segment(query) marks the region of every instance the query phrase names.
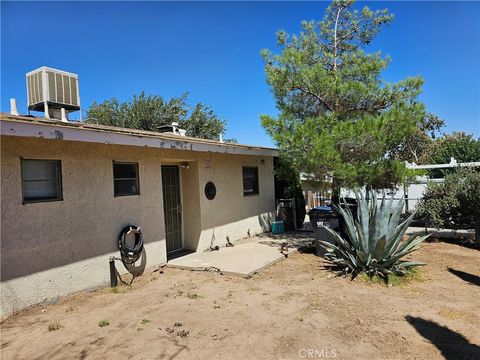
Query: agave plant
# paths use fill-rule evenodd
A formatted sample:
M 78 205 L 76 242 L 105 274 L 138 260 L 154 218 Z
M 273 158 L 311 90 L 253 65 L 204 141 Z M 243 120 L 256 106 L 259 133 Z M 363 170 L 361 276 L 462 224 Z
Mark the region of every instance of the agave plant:
M 335 207 L 336 211 L 344 218 L 346 239 L 327 226 L 325 230 L 331 234 L 335 240 L 336 244 L 320 241 L 321 245 L 327 250 L 326 257 L 335 264 L 343 268 L 346 273 L 351 272 L 354 277 L 363 271 L 370 277 L 377 275 L 388 279 L 389 274 L 405 275 L 409 267 L 425 265 L 425 263 L 400 260 L 406 255 L 418 249 L 420 245 L 430 234 L 418 237 L 415 233 L 402 242 L 405 233 L 415 214 L 411 214 L 407 219 L 399 224 L 400 219 L 405 201 L 400 201 L 397 205 L 393 206 L 393 198 L 387 199 L 384 193 L 380 204 L 378 204 L 376 194 L 372 191 L 369 205 L 362 193 L 356 193 L 358 205 L 358 215 L 355 219 L 349 208 Z

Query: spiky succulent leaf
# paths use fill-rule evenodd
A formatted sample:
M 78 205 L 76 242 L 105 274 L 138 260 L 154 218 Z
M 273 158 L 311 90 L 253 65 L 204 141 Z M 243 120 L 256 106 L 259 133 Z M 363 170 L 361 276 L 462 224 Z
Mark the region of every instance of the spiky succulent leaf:
M 431 235 L 432 234 L 428 234 L 420 237 L 413 237 L 406 241 L 401 245 L 399 247 L 395 253 L 396 254 L 401 253 L 407 251 L 413 247 L 418 245 Z
M 369 209 L 368 205 L 363 196 L 363 194 L 356 193 L 356 197 L 358 206 L 357 214 L 358 212 L 358 218 L 357 227 L 358 231 L 361 235 L 361 246 L 360 247 L 362 251 L 367 252 L 369 251 L 368 247 L 369 231 Z
M 337 212 L 344 220 L 347 239 L 342 238 L 338 233 L 329 227 L 325 227 L 326 231 L 331 234 L 336 243 L 335 245 L 321 240 L 320 244 L 329 252 L 325 256 L 337 265 L 344 267 L 345 271 L 351 271 L 355 273 L 364 272 L 370 276 L 377 275 L 386 277 L 393 272 L 403 274 L 408 267 L 424 265 L 424 263 L 399 260 L 404 256 L 418 249 L 420 245 L 429 235 L 418 237 L 416 233 L 402 243 L 404 237 L 409 225 L 413 219 L 413 213 L 407 219 L 399 224 L 404 205 L 403 200 L 394 206 L 392 197 L 388 199 L 384 192 L 380 203 L 378 203 L 376 193 L 370 192 L 370 202 L 358 191 L 355 195 L 358 203 L 357 218 L 355 219 L 348 206 L 335 208 Z
M 400 219 L 404 206 L 404 201 L 400 201 L 393 210 L 392 215 L 389 221 L 388 234 L 388 238 L 391 238 L 393 234 L 396 229 Z
M 351 251 L 352 250 L 352 246 L 345 240 L 335 231 L 329 227 L 324 226 L 324 229 L 331 234 L 334 239 L 339 246 L 343 249 L 347 251 Z
M 397 266 L 400 268 L 405 267 L 422 266 L 426 265 L 426 263 L 422 262 L 411 262 L 403 261 L 405 262 L 400 262 Z
M 359 244 L 355 226 L 353 216 L 348 207 L 348 205 L 345 210 L 341 207 L 334 206 L 335 210 L 342 216 L 345 221 L 345 225 L 348 237 L 352 246 L 356 247 L 354 248 L 359 248 Z
M 413 213 L 403 222 L 400 225 L 396 226 L 396 228 L 390 239 L 390 244 L 387 249 L 386 253 L 387 251 L 386 257 L 390 257 L 397 249 L 407 230 L 409 225 L 413 219 L 415 214 Z
M 375 248 L 373 252 L 373 258 L 374 258 L 378 261 L 379 261 L 383 260 L 385 253 L 386 235 L 383 235 L 377 242 Z

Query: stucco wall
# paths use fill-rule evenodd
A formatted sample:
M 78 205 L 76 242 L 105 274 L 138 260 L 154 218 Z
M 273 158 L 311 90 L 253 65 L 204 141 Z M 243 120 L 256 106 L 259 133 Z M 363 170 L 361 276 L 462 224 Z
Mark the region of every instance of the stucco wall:
M 225 245 L 227 236 L 233 241 L 251 235 L 257 234 L 269 230 L 270 222 L 273 217 L 275 205 L 273 175 L 273 158 L 269 158 L 250 156 L 232 156 L 220 154 L 213 154 L 201 163 L 199 169 L 200 186 L 204 186 L 209 181 L 215 182 L 217 194 L 214 200 L 210 201 L 205 196 L 201 196 L 201 214 L 202 230 L 199 242 L 198 249 L 202 250 L 209 247 L 214 234 L 215 237 L 215 245 Z M 242 166 L 257 166 L 259 179 L 259 195 L 243 196 L 243 183 Z M 261 159 L 265 160 L 262 166 Z
M 49 140 L 26 139 L 2 137 L 1 224 L 1 269 L 2 291 L 1 295 L 2 315 L 36 302 L 47 300 L 78 290 L 103 285 L 109 281 L 108 256 L 119 256 L 116 241 L 121 229 L 128 223 L 141 226 L 146 246 L 146 267 L 165 261 L 163 212 L 160 179 L 159 158 L 153 152 L 142 150 Z M 37 159 L 61 159 L 62 166 L 63 201 L 36 203 L 22 205 L 20 162 L 21 157 Z M 139 161 L 141 196 L 113 197 L 112 160 Z M 124 271 L 123 264 L 117 263 L 117 269 Z
M 145 243 L 146 267 L 166 262 L 166 254 L 161 177 L 161 163 L 189 161 L 189 169 L 181 169 L 184 241 L 186 249 L 203 250 L 209 246 L 213 231 L 219 245 L 224 245 L 226 234 L 233 240 L 246 236 L 249 228 L 252 235 L 263 231 L 274 211 L 273 162 L 272 157 L 228 155 L 172 150 L 151 149 L 136 147 L 14 137 L 1 137 L 1 317 L 26 306 L 83 289 L 104 285 L 109 282 L 108 256 L 118 256 L 117 243 L 118 232 L 128 223 L 141 226 Z M 35 159 L 58 159 L 62 161 L 63 201 L 22 204 L 20 161 L 21 157 Z M 141 194 L 137 196 L 113 197 L 112 160 L 139 162 Z M 259 166 L 260 194 L 248 197 L 243 197 L 242 165 Z M 217 187 L 217 197 L 211 201 L 204 197 L 204 187 L 207 181 L 214 181 Z M 123 264 L 117 263 L 117 269 L 124 271 Z

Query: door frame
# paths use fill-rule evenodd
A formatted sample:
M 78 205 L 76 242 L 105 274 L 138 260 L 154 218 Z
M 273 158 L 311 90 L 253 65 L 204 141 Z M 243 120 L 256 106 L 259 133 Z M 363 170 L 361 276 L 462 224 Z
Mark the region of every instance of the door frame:
M 163 216 L 165 235 L 165 246 L 167 259 L 169 255 L 173 255 L 184 250 L 184 203 L 182 187 L 182 176 L 181 165 L 177 162 L 167 162 L 161 162 L 161 177 L 160 175 L 162 194 L 162 200 Z M 162 169 L 163 166 L 176 166 L 178 170 L 178 174 L 179 174 L 178 178 L 180 201 L 181 212 L 180 216 L 181 220 L 180 229 L 181 234 L 180 239 L 181 244 L 180 248 L 168 252 L 167 245 L 166 232 L 165 213 L 165 209 L 163 199 L 164 199 Z

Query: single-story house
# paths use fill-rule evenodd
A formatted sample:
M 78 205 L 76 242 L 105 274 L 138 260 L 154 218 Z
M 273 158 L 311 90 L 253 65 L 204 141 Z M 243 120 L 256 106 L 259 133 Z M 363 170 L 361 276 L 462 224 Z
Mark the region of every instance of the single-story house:
M 109 256 L 119 256 L 118 239 L 120 231 L 127 225 L 140 226 L 145 245 L 142 260 L 144 268 L 166 263 L 170 255 L 181 250 L 204 251 L 212 245 L 225 245 L 227 235 L 231 241 L 268 230 L 275 211 L 273 159 L 278 154 L 276 149 L 243 145 L 188 137 L 170 133 L 159 133 L 76 122 L 70 122 L 2 113 L 0 118 L 1 136 L 1 316 L 3 317 L 32 304 L 50 300 L 75 291 L 102 286 L 109 282 Z M 116 269 L 124 270 L 120 262 Z

